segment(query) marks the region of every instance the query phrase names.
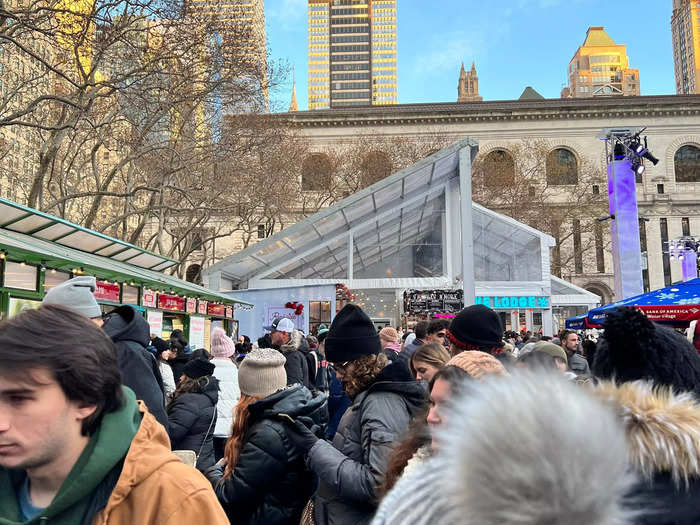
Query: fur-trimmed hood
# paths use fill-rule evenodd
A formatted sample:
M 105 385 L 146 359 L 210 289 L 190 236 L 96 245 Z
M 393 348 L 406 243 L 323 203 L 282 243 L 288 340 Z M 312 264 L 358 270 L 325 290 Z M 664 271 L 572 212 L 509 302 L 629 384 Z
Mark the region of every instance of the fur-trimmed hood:
M 677 486 L 686 485 L 695 478 L 700 478 L 700 404 L 692 393 L 674 393 L 669 387 L 656 387 L 651 383 L 643 381 L 637 381 L 618 384 L 607 382 L 600 383 L 595 391 L 597 397 L 615 409 L 624 424 L 628 442 L 630 463 L 646 480 L 651 480 L 655 474 L 669 473 Z
M 291 333 L 289 342 L 288 342 L 280 347 L 280 352 L 285 355 L 300 349 L 302 345 L 302 342 L 304 339 L 303 333 L 298 330 L 295 330 Z

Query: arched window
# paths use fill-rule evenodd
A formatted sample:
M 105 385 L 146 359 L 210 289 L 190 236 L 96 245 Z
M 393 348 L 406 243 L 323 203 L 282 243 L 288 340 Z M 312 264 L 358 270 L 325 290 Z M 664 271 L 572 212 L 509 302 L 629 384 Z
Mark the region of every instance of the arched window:
M 677 182 L 700 182 L 700 148 L 693 145 L 684 145 L 677 150 L 674 156 L 675 178 Z
M 490 187 L 506 187 L 513 184 L 515 180 L 515 164 L 512 155 L 506 151 L 501 149 L 497 149 L 488 153 L 484 158 L 480 167 L 483 171 L 482 175 L 484 184 Z
M 361 164 L 361 182 L 362 187 L 367 187 L 385 178 L 391 174 L 392 170 L 392 164 L 390 159 L 386 153 L 374 150 L 368 153 Z
M 546 174 L 547 184 L 552 185 L 573 185 L 578 183 L 578 170 L 577 161 L 575 155 L 567 149 L 562 148 L 558 148 L 549 153 L 546 164 Z
M 331 184 L 332 166 L 328 155 L 321 153 L 315 153 L 306 157 L 303 163 L 302 170 L 302 191 L 320 191 L 329 188 Z
M 201 276 L 201 266 L 198 264 L 193 264 L 187 267 L 186 274 L 186 281 L 191 282 L 197 284 L 201 284 L 202 281 Z

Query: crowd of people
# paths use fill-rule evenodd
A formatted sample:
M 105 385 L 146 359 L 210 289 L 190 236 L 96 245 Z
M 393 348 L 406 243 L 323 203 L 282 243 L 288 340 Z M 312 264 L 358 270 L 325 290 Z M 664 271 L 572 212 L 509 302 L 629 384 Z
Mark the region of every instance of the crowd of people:
M 94 298 L 95 278 L 78 277 L 49 290 L 40 309 L 23 312 L 0 325 L 0 524 L 41 523 L 64 524 L 316 524 L 320 525 L 453 523 L 486 524 L 700 524 L 700 356 L 691 343 L 671 327 L 654 324 L 635 309 L 622 308 L 609 314 L 597 341 L 568 330 L 553 337 L 504 331 L 499 314 L 483 305 L 467 306 L 451 320 L 439 319 L 417 323 L 412 332 L 386 327 L 378 331 L 361 307 L 349 303 L 312 336 L 301 333 L 288 318 L 275 319 L 255 346 L 245 335 L 234 343 L 221 328 L 212 331 L 210 350 L 190 348 L 182 332 L 175 329 L 167 340 L 152 335 L 142 315 L 125 305 L 104 316 Z

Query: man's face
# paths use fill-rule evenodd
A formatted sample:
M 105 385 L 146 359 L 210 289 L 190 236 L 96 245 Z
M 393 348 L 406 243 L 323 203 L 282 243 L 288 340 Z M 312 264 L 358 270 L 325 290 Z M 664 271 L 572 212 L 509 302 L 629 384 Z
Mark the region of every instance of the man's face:
M 75 444 L 81 440 L 81 425 L 83 420 L 91 415 L 96 409 L 95 405 L 89 405 L 69 400 L 58 383 L 47 368 L 38 368 L 28 371 L 29 378 L 18 373 L 11 378 L 4 374 L 0 375 L 0 467 L 11 469 L 34 470 L 59 464 L 66 451 L 75 449 Z
M 270 335 L 271 342 L 273 345 L 280 346 L 287 343 L 290 339 L 290 334 L 286 332 L 277 331 L 273 331 Z
M 426 342 L 435 342 L 443 345 L 445 344 L 446 330 L 445 328 L 433 333 L 428 333 L 426 337 Z
M 564 348 L 571 352 L 576 352 L 579 343 L 579 339 L 578 334 L 572 333 L 567 335 L 566 339 L 564 341 Z

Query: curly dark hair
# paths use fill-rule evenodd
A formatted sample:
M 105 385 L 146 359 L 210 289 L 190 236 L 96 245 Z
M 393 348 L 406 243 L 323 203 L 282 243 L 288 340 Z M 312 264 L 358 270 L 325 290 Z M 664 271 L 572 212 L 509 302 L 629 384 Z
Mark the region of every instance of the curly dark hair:
M 353 361 L 353 367 L 350 373 L 344 375 L 341 380 L 346 393 L 351 399 L 368 388 L 375 382 L 378 375 L 389 362 L 388 358 L 383 354 L 373 354 L 363 356 Z

